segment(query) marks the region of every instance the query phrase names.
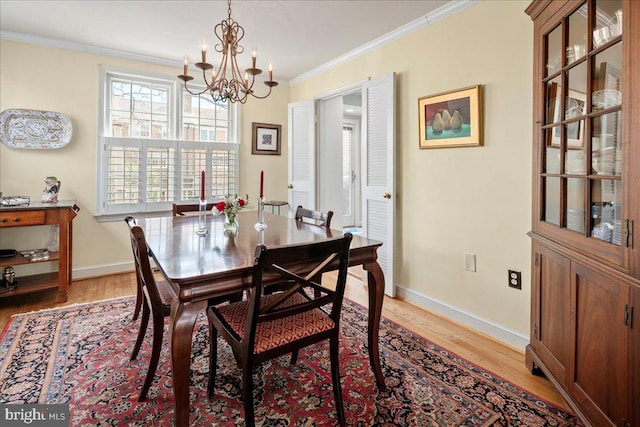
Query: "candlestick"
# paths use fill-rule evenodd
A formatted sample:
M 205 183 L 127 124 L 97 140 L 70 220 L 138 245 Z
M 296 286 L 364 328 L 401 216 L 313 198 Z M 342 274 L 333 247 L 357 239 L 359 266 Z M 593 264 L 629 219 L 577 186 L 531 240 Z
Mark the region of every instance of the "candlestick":
M 253 226 L 258 230 L 263 230 L 267 228 L 268 227 L 266 223 L 264 221 L 264 198 L 259 196 L 258 201 L 258 222 Z
M 203 236 L 209 233 L 206 224 L 206 220 L 207 204 L 205 199 L 201 199 L 199 203 L 198 220 L 198 229 L 196 230 L 196 234 Z
M 264 176 L 264 171 L 261 171 L 260 176 L 260 187 L 259 196 L 262 200 L 263 196 L 263 192 Z
M 205 200 L 205 172 L 204 169 L 201 173 L 200 192 L 200 199 L 201 201 Z

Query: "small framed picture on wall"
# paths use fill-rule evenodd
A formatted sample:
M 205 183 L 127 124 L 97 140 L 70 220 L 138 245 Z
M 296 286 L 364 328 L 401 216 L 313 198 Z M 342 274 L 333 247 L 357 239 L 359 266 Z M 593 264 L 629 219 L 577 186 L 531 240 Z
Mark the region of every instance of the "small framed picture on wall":
M 252 154 L 275 155 L 281 155 L 281 125 L 258 123 L 254 122 L 252 125 Z

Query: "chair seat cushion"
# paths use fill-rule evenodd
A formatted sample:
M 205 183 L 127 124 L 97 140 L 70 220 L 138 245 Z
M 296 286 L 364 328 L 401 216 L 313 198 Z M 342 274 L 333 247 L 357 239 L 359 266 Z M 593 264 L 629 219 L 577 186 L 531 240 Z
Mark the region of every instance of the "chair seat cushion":
M 330 330 L 334 327 L 334 323 L 328 315 L 318 308 L 280 319 L 265 322 L 257 324 L 254 354 L 258 354 L 268 350 L 326 330 Z M 218 307 L 219 313 L 238 335 L 244 338 L 248 306 L 247 300 Z M 282 303 L 278 308 L 299 304 L 307 300 L 301 295 L 296 293 Z M 279 294 L 265 295 L 260 302 L 263 306 L 281 295 Z

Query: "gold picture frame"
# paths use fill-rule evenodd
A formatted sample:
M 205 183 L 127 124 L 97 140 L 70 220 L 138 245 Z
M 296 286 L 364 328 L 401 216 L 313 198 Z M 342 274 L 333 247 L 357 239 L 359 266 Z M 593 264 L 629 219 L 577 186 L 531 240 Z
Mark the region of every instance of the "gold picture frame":
M 482 85 L 476 85 L 447 92 L 422 97 L 418 99 L 419 149 L 459 147 L 483 146 L 482 117 Z

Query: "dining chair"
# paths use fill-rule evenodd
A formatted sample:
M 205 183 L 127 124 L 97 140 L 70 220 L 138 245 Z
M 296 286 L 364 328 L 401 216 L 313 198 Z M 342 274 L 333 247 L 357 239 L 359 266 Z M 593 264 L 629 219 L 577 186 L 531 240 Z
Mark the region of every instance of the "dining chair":
M 347 233 L 338 238 L 309 243 L 271 248 L 260 245 L 256 247 L 251 287 L 245 300 L 221 306 L 211 306 L 206 310 L 210 328 L 210 371 L 207 389 L 209 398 L 213 396 L 216 377 L 218 334 L 229 343 L 242 374 L 243 403 L 247 427 L 254 427 L 253 374 L 254 366 L 266 361 L 328 339 L 330 343 L 330 355 L 332 382 L 338 420 L 341 426 L 345 423 L 339 368 L 339 324 L 347 273 L 349 251 L 352 235 Z M 264 285 L 275 280 L 290 282 L 291 286 L 283 292 L 264 294 Z M 337 270 L 339 274 L 329 275 L 333 279 L 322 284 L 313 279 L 324 272 Z M 318 297 L 309 289 L 319 291 Z
M 173 216 L 184 216 L 184 212 L 199 212 L 199 203 L 182 204 L 178 204 L 174 203 L 172 208 L 172 212 Z M 206 210 L 209 211 L 214 207 L 214 203 L 207 203 Z
M 153 331 L 152 352 L 144 384 L 138 399 L 139 403 L 145 400 L 156 371 L 161 351 L 164 331 L 164 318 L 170 316 L 171 296 L 171 291 L 167 282 L 163 280 L 156 280 L 151 269 L 146 240 L 142 228 L 138 226 L 134 217 L 128 215 L 125 220 L 129 227 L 138 287 L 138 294 L 142 295 L 141 301 L 142 309 L 142 316 L 138 334 L 130 360 L 136 359 L 145 336 L 150 314 L 152 319 Z
M 199 203 L 183 204 L 178 204 L 174 203 L 172 207 L 172 212 L 173 216 L 184 216 L 185 212 L 199 212 Z M 137 274 L 136 279 L 138 280 L 136 296 L 136 299 L 133 316 L 133 321 L 137 320 L 142 307 L 143 296 L 142 295 L 142 287 L 140 283 Z M 207 211 L 211 210 L 214 204 L 210 202 L 207 206 Z M 152 268 L 152 271 L 157 271 L 157 268 Z M 124 219 L 126 221 L 130 216 Z
M 328 228 L 330 228 L 331 220 L 333 216 L 333 211 L 322 212 L 309 209 L 305 208 L 298 204 L 294 217 L 298 221 L 306 222 L 314 224 Z

